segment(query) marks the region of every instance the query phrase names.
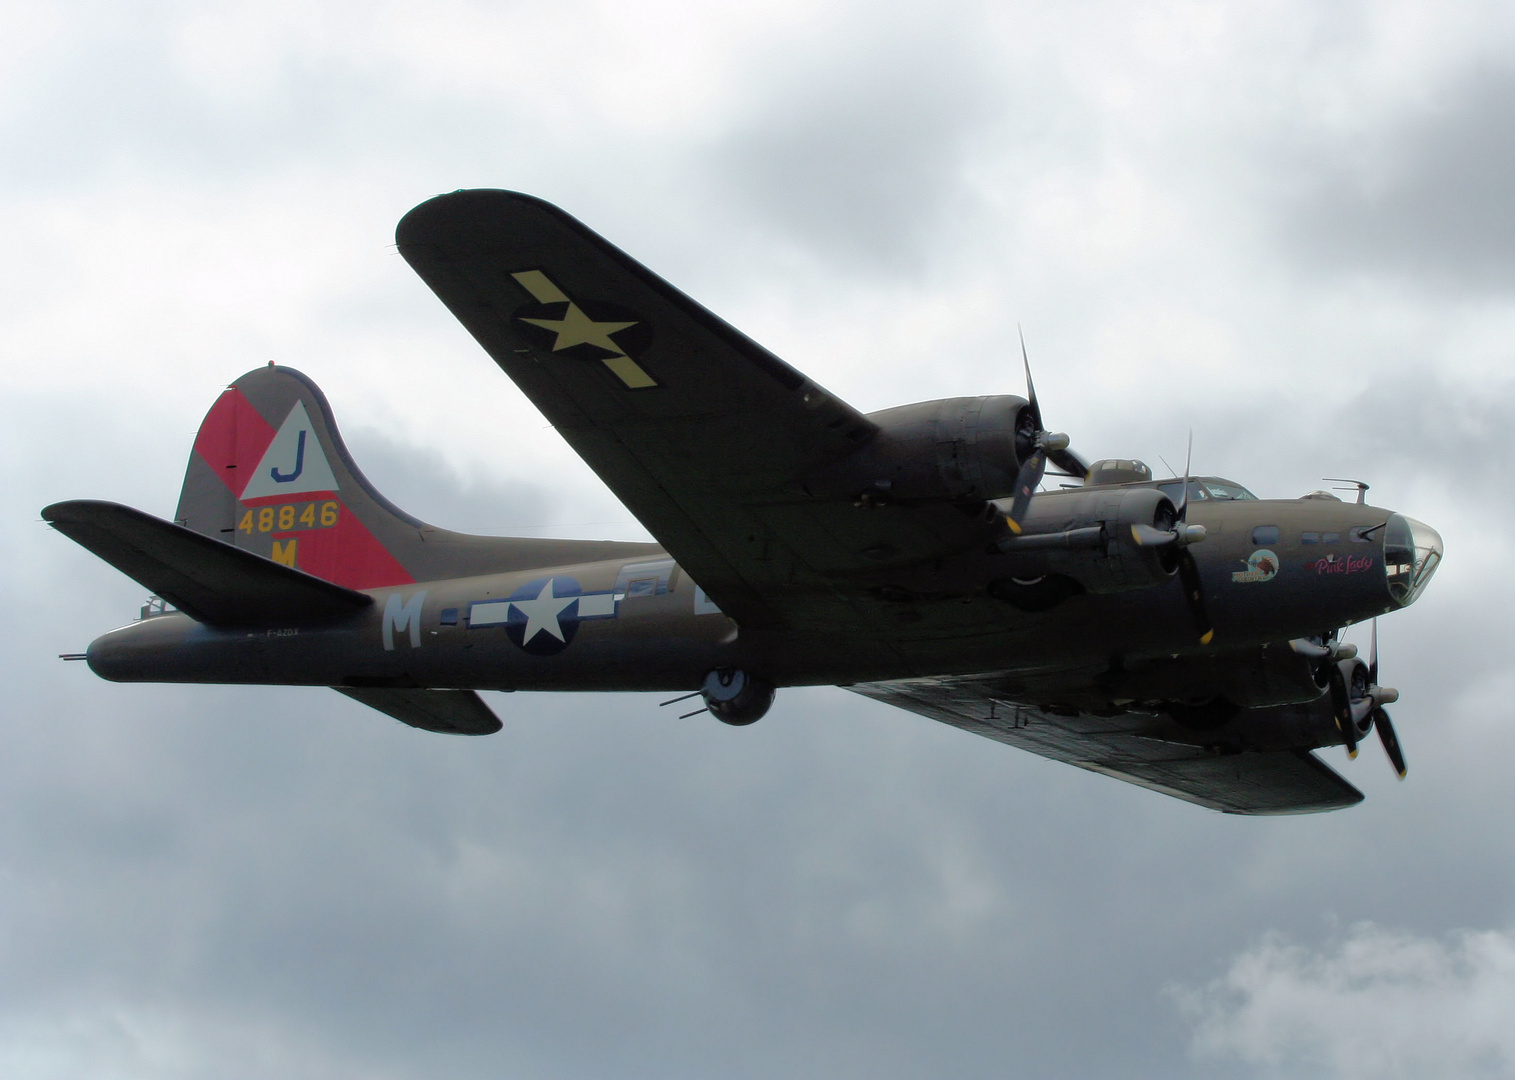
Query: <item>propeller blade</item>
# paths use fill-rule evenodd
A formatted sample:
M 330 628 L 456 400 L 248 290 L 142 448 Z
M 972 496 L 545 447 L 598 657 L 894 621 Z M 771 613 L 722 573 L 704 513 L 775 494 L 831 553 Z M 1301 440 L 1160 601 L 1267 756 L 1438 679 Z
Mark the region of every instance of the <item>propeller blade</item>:
M 1386 710 L 1377 707 L 1373 714 L 1373 721 L 1384 749 L 1400 780 L 1406 779 L 1407 770 L 1402 750 L 1395 731 Z
M 1136 524 L 1131 527 L 1132 538 L 1135 544 L 1140 547 L 1157 547 L 1176 542 L 1180 534 L 1175 530 L 1161 530 L 1149 525 L 1141 524 Z
M 1203 597 L 1202 585 L 1198 567 L 1193 554 L 1185 547 L 1179 554 L 1178 571 L 1200 644 L 1207 645 L 1213 640 L 1214 632 L 1207 613 Z
M 1041 481 L 1044 472 L 1047 455 L 1046 449 L 1039 444 L 1018 472 L 1014 498 L 1006 522 L 1010 529 L 1018 536 L 1022 531 L 1022 523 L 1029 506 L 1032 495 Z
M 1368 679 L 1370 685 L 1377 686 L 1378 676 L 1377 622 L 1376 616 L 1371 622 L 1371 636 Z
M 1186 520 L 1186 513 L 1189 496 L 1190 471 L 1192 462 L 1192 454 L 1193 434 L 1191 429 L 1188 436 L 1188 445 L 1181 498 L 1177 508 L 1177 522 L 1182 523 Z
M 1029 431 L 1023 422 L 1018 422 L 1016 434 L 1016 453 L 1026 455 L 1017 477 L 1013 506 L 1007 520 L 1013 532 L 1019 535 L 1030 497 L 1043 479 L 1048 458 L 1064 473 L 1082 480 L 1087 478 L 1090 466 L 1070 448 L 1067 434 L 1049 432 L 1045 430 L 1029 362 L 1029 357 L 1022 329 L 1017 326 L 1021 346 L 1026 383 L 1028 407 L 1023 419 L 1030 420 Z
M 1328 670 L 1330 694 L 1337 727 L 1343 736 L 1350 758 L 1355 759 L 1358 751 L 1356 725 L 1353 718 L 1349 690 L 1340 663 L 1331 663 Z
M 1059 469 L 1070 476 L 1082 480 L 1087 477 L 1090 466 L 1071 450 L 1065 448 L 1060 450 L 1053 450 L 1049 452 L 1049 458 Z
M 1035 421 L 1036 430 L 1038 434 L 1043 430 L 1042 419 L 1029 365 L 1029 359 L 1022 328 L 1018 324 L 1017 328 L 1023 355 L 1023 362 L 1027 387 L 1029 408 Z

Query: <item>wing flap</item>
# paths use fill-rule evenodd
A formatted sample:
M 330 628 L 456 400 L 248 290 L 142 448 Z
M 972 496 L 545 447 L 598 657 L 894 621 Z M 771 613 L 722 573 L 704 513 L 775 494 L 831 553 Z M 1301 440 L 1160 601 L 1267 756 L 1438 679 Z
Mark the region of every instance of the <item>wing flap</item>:
M 492 734 L 501 730 L 502 724 L 476 692 L 471 690 L 380 687 L 353 687 L 339 686 L 332 689 L 412 727 L 440 733 L 476 736 Z
M 353 615 L 372 604 L 372 598 L 129 507 L 104 501 L 78 500 L 49 505 L 41 514 L 52 526 L 196 620 L 213 625 L 260 627 L 300 625 Z
M 1004 701 L 979 677 L 916 679 L 851 686 L 852 691 L 1003 743 L 1222 812 L 1245 815 L 1271 815 L 1322 812 L 1356 805 L 1364 796 L 1306 749 L 1217 755 L 1199 746 L 1154 738 L 1139 733 L 1146 722 L 1142 714 L 1061 716 L 1033 706 Z

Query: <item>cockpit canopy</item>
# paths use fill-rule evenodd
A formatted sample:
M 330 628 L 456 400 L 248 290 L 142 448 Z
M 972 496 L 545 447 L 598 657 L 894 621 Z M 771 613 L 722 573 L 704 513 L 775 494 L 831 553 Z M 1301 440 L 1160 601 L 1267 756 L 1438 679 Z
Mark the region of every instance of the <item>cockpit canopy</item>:
M 1144 462 L 1133 459 L 1103 459 L 1092 464 L 1084 482 L 1085 486 L 1106 486 L 1124 484 L 1141 484 L 1154 487 L 1163 492 L 1177 505 L 1181 500 L 1183 483 L 1182 477 L 1153 483 L 1152 469 Z M 1256 500 L 1256 496 L 1243 486 L 1219 477 L 1190 477 L 1188 501 L 1219 501 Z
M 1216 477 L 1192 477 L 1189 482 L 1188 500 L 1193 501 L 1256 501 L 1257 497 L 1249 490 L 1234 482 Z M 1157 483 L 1155 486 L 1169 496 L 1176 504 L 1181 498 L 1183 483 L 1181 478 Z

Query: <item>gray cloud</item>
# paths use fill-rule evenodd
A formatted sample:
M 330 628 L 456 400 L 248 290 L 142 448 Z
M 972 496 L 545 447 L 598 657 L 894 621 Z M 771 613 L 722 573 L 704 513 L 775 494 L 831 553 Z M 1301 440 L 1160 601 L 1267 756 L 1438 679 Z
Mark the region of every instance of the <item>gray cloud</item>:
M 1506 292 L 1515 280 L 1515 204 L 1509 195 L 1515 184 L 1515 146 L 1505 134 L 1515 127 L 1515 68 L 1488 63 L 1451 77 L 1430 102 L 1387 123 L 1317 134 L 1305 157 L 1285 158 L 1299 170 L 1280 181 L 1295 192 L 1284 220 L 1287 239 L 1303 261 L 1368 274 L 1392 272 L 1451 289 L 1469 286 Z
M 561 519 L 561 508 L 547 487 L 521 479 L 459 475 L 435 449 L 402 444 L 375 430 L 361 428 L 343 436 L 357 464 L 371 484 L 395 505 L 423 521 L 456 531 L 502 536 L 525 529 L 527 535 L 543 535 L 540 530 Z
M 1157 264 L 1119 226 L 1171 177 L 1155 159 L 1192 160 L 1233 114 L 1222 93 L 1206 127 L 1163 95 L 1167 73 L 1202 99 L 1222 66 L 1241 73 L 1297 61 L 1195 30 L 1213 68 L 1165 50 L 1166 31 L 1100 7 L 1026 22 L 1045 67 L 1083 88 L 1089 124 L 1020 123 L 997 97 L 1004 43 L 965 7 L 909 15 L 875 6 L 803 20 L 745 50 L 718 35 L 679 44 L 742 74 L 737 101 L 649 133 L 584 86 L 599 72 L 609 95 L 633 93 L 588 6 L 568 6 L 485 41 L 483 71 L 508 47 L 546 118 L 525 122 L 513 87 L 452 80 L 461 37 L 425 61 L 423 34 L 386 42 L 381 79 L 340 62 L 302 67 L 341 48 L 274 43 L 266 64 L 226 72 L 227 98 L 196 100 L 189 82 L 154 71 L 177 25 L 112 23 L 58 42 L 12 112 L 7 145 L 40 151 L 5 190 L 17 218 L 47 189 L 74 233 L 39 226 L 6 251 L 8 280 L 27 285 L 0 314 L 7 363 L 0 413 L 5 519 L 0 552 L 8 630 L 0 656 L 0 1071 L 21 1077 L 481 1076 L 1251 1076 L 1265 1057 L 1303 1061 L 1265 987 L 1327 988 L 1347 956 L 1332 929 L 1366 917 L 1472 965 L 1455 927 L 1508 927 L 1515 876 L 1508 714 L 1509 544 L 1501 495 L 1448 486 L 1447 462 L 1506 460 L 1511 399 L 1447 350 L 1437 379 L 1400 378 L 1414 357 L 1368 360 L 1378 309 L 1343 304 L 1338 280 L 1304 274 L 1168 211 Z M 116 686 L 52 658 L 133 614 L 142 590 L 34 519 L 53 498 L 105 496 L 169 514 L 194 425 L 219 385 L 264 357 L 241 327 L 277 320 L 279 342 L 304 343 L 362 467 L 386 496 L 441 526 L 488 531 L 579 519 L 585 474 L 535 451 L 550 435 L 417 282 L 369 271 L 337 250 L 363 232 L 293 231 L 276 258 L 254 249 L 212 298 L 316 262 L 325 268 L 219 322 L 190 303 L 166 304 L 93 353 L 64 332 L 132 314 L 132 295 L 106 306 L 83 267 L 107 208 L 143 220 L 109 268 L 173 297 L 198 273 L 158 185 L 116 188 L 109 165 L 126 157 L 182 193 L 226 192 L 255 222 L 328 205 L 404 207 L 460 182 L 523 186 L 552 198 L 679 283 L 761 297 L 773 282 L 743 262 L 743 236 L 775 237 L 810 257 L 805 296 L 854 292 L 858 304 L 765 309 L 776 338 L 857 347 L 855 382 L 882 405 L 911 396 L 876 351 L 881 314 L 909 306 L 912 377 L 929 397 L 981 356 L 1014 357 L 1002 294 L 1044 298 L 1047 340 L 1090 342 L 1116 379 L 1041 372 L 1043 396 L 1089 449 L 1179 455 L 1195 368 L 1131 361 L 1164 326 L 1241 324 L 1247 352 L 1193 391 L 1197 459 L 1273 495 L 1302 494 L 1322 471 L 1364 471 L 1386 498 L 1448 530 L 1450 563 L 1415 610 L 1384 621 L 1384 645 L 1412 776 L 1400 785 L 1377 753 L 1326 755 L 1370 796 L 1357 810 L 1302 820 L 1232 820 L 977 739 L 836 690 L 783 690 L 774 713 L 751 730 L 675 718 L 642 695 L 491 695 L 506 730 L 482 741 L 417 733 L 324 689 Z M 1161 988 L 1225 981 L 1266 930 L 1324 945 L 1237 996 L 1203 988 L 1204 1012 L 1185 1014 Z M 1023 176 L 1047 220 L 978 214 L 959 179 L 984 140 L 1006 155 L 994 177 Z M 940 244 L 990 275 L 971 299 L 924 279 L 898 287 Z M 1206 213 L 1261 230 L 1277 207 L 1241 184 L 1205 192 Z M 1452 276 L 1448 293 L 1418 302 L 1425 324 L 1485 333 Z M 1479 1000 L 1458 974 L 1413 983 L 1413 1002 L 1454 1007 Z M 1400 249 L 1351 248 L 1323 222 L 1345 265 L 1402 274 Z M 1288 336 L 1302 312 L 1333 323 L 1345 362 Z M 1157 290 L 1175 314 L 1155 329 L 1129 319 Z M 1130 179 L 1087 213 L 1108 160 Z M 1312 385 L 1336 363 L 1354 373 L 1339 398 Z M 1277 377 L 1267 356 L 1305 354 L 1304 377 Z M 973 255 L 987 247 L 1014 254 L 1005 278 Z M 1018 390 L 1014 361 L 995 360 L 996 390 Z M 957 205 L 984 235 L 967 242 L 949 226 Z M 683 27 L 690 12 L 650 3 L 643 14 Z M 24 320 L 39 306 L 57 321 L 57 340 Z M 157 232 L 172 258 L 133 258 Z M 273 193 L 237 178 L 274 174 L 287 178 Z M 1190 1059 L 1195 1028 L 1210 1041 L 1214 1056 Z M 391 79 L 393 57 L 423 58 Z
M 709 183 L 746 203 L 746 225 L 773 230 L 813 256 L 846 267 L 850 273 L 917 269 L 948 205 L 966 196 L 962 166 L 973 136 L 998 107 L 998 88 L 975 32 L 983 30 L 981 14 L 971 5 L 955 5 L 949 14 L 940 10 L 906 19 L 875 20 L 860 12 L 850 12 L 846 30 L 819 36 L 807 47 L 788 43 L 784 50 L 761 55 L 749 68 L 755 84 L 745 109 L 708 151 Z

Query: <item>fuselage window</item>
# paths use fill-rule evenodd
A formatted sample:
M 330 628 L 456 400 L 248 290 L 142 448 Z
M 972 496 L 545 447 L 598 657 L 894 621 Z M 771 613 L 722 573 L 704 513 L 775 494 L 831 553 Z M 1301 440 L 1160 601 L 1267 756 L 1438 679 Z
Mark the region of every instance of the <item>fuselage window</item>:
M 655 576 L 630 580 L 627 584 L 625 594 L 626 598 L 650 596 L 656 595 L 658 580 Z
M 440 625 L 447 626 L 455 626 L 458 622 L 458 608 L 445 608 L 440 611 L 439 621 Z
M 1335 544 L 1340 542 L 1340 533 L 1336 532 L 1326 532 L 1321 534 L 1321 544 Z
M 1302 532 L 1300 538 L 1301 544 L 1310 545 L 1321 543 L 1321 538 L 1319 532 Z
M 1267 525 L 1254 528 L 1252 535 L 1252 543 L 1257 546 L 1268 546 L 1277 544 L 1280 534 L 1279 527 L 1274 525 Z

